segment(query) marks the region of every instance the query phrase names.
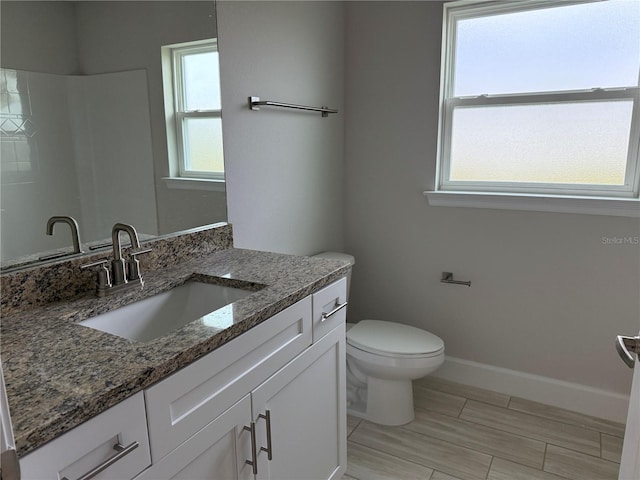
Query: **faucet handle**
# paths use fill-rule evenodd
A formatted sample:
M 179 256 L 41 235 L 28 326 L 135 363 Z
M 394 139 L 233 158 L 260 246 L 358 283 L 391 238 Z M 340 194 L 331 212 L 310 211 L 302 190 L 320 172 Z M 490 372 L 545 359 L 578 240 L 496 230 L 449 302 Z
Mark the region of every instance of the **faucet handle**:
M 134 258 L 138 255 L 149 253 L 154 249 L 150 248 L 146 248 L 148 249 L 144 249 L 135 251 L 132 251 L 128 254 L 133 258 Z
M 98 295 L 109 287 L 111 287 L 110 271 L 107 266 L 110 260 L 106 259 L 102 259 L 88 264 L 81 265 L 80 268 L 84 270 L 88 268 L 99 266 L 101 267 L 97 273 L 97 287 Z
M 129 281 L 138 280 L 143 281 L 140 273 L 140 266 L 139 261 L 136 257 L 139 255 L 148 253 L 152 251 L 152 248 L 141 250 L 133 251 L 129 252 L 130 258 L 127 262 L 127 277 Z
M 110 261 L 107 259 L 102 259 L 91 263 L 85 264 L 80 266 L 80 268 L 84 270 L 85 269 L 101 265 L 106 264 Z

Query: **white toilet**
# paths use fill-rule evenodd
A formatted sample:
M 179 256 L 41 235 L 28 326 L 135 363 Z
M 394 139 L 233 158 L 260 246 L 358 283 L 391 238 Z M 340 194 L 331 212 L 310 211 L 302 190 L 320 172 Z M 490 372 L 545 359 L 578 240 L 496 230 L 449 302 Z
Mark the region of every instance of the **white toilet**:
M 346 344 L 347 370 L 347 413 L 382 425 L 400 425 L 408 423 L 414 419 L 413 392 L 412 381 L 432 373 L 444 363 L 444 342 L 439 337 L 421 329 L 397 323 L 377 320 L 363 320 L 355 324 L 347 324 Z M 316 257 L 346 260 L 355 265 L 354 256 L 332 252 L 323 252 Z M 350 285 L 350 278 L 348 278 L 348 290 Z

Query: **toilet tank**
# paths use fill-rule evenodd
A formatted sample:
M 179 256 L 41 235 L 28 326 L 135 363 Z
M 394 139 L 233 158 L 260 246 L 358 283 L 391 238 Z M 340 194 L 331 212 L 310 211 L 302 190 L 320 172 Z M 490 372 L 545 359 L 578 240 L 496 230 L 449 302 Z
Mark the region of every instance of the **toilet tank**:
M 355 265 L 355 260 L 354 256 L 348 254 L 337 252 L 323 252 L 312 256 L 312 257 L 317 258 L 331 259 L 336 260 L 340 260 L 349 262 L 351 266 Z M 351 278 L 351 269 L 347 275 L 347 300 L 349 297 Z

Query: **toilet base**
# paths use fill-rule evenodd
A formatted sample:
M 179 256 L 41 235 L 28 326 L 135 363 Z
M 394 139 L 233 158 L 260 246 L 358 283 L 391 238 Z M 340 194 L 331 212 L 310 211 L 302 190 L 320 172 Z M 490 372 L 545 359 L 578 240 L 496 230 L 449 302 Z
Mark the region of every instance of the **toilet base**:
M 403 425 L 412 421 L 415 417 L 413 399 L 413 389 L 411 380 L 393 380 L 368 377 L 366 392 L 366 402 L 353 403 L 347 407 L 347 414 L 365 419 L 378 424 L 392 426 Z

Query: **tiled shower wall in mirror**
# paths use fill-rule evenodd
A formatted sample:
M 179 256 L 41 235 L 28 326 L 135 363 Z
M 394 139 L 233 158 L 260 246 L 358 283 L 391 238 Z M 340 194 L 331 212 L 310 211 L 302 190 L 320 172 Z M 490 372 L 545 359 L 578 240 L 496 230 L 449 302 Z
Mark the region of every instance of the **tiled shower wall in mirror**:
M 140 213 L 157 211 L 153 177 L 147 173 L 153 171 L 146 72 L 141 70 L 87 76 L 55 75 L 1 68 L 0 113 L 0 136 L 2 175 L 2 262 L 13 260 L 33 252 L 43 252 L 70 245 L 70 238 L 66 235 L 45 236 L 46 219 L 54 215 L 70 215 L 79 221 L 83 241 L 97 240 L 126 214 L 128 223 L 135 224 L 141 234 L 157 235 L 158 231 L 156 216 Z

